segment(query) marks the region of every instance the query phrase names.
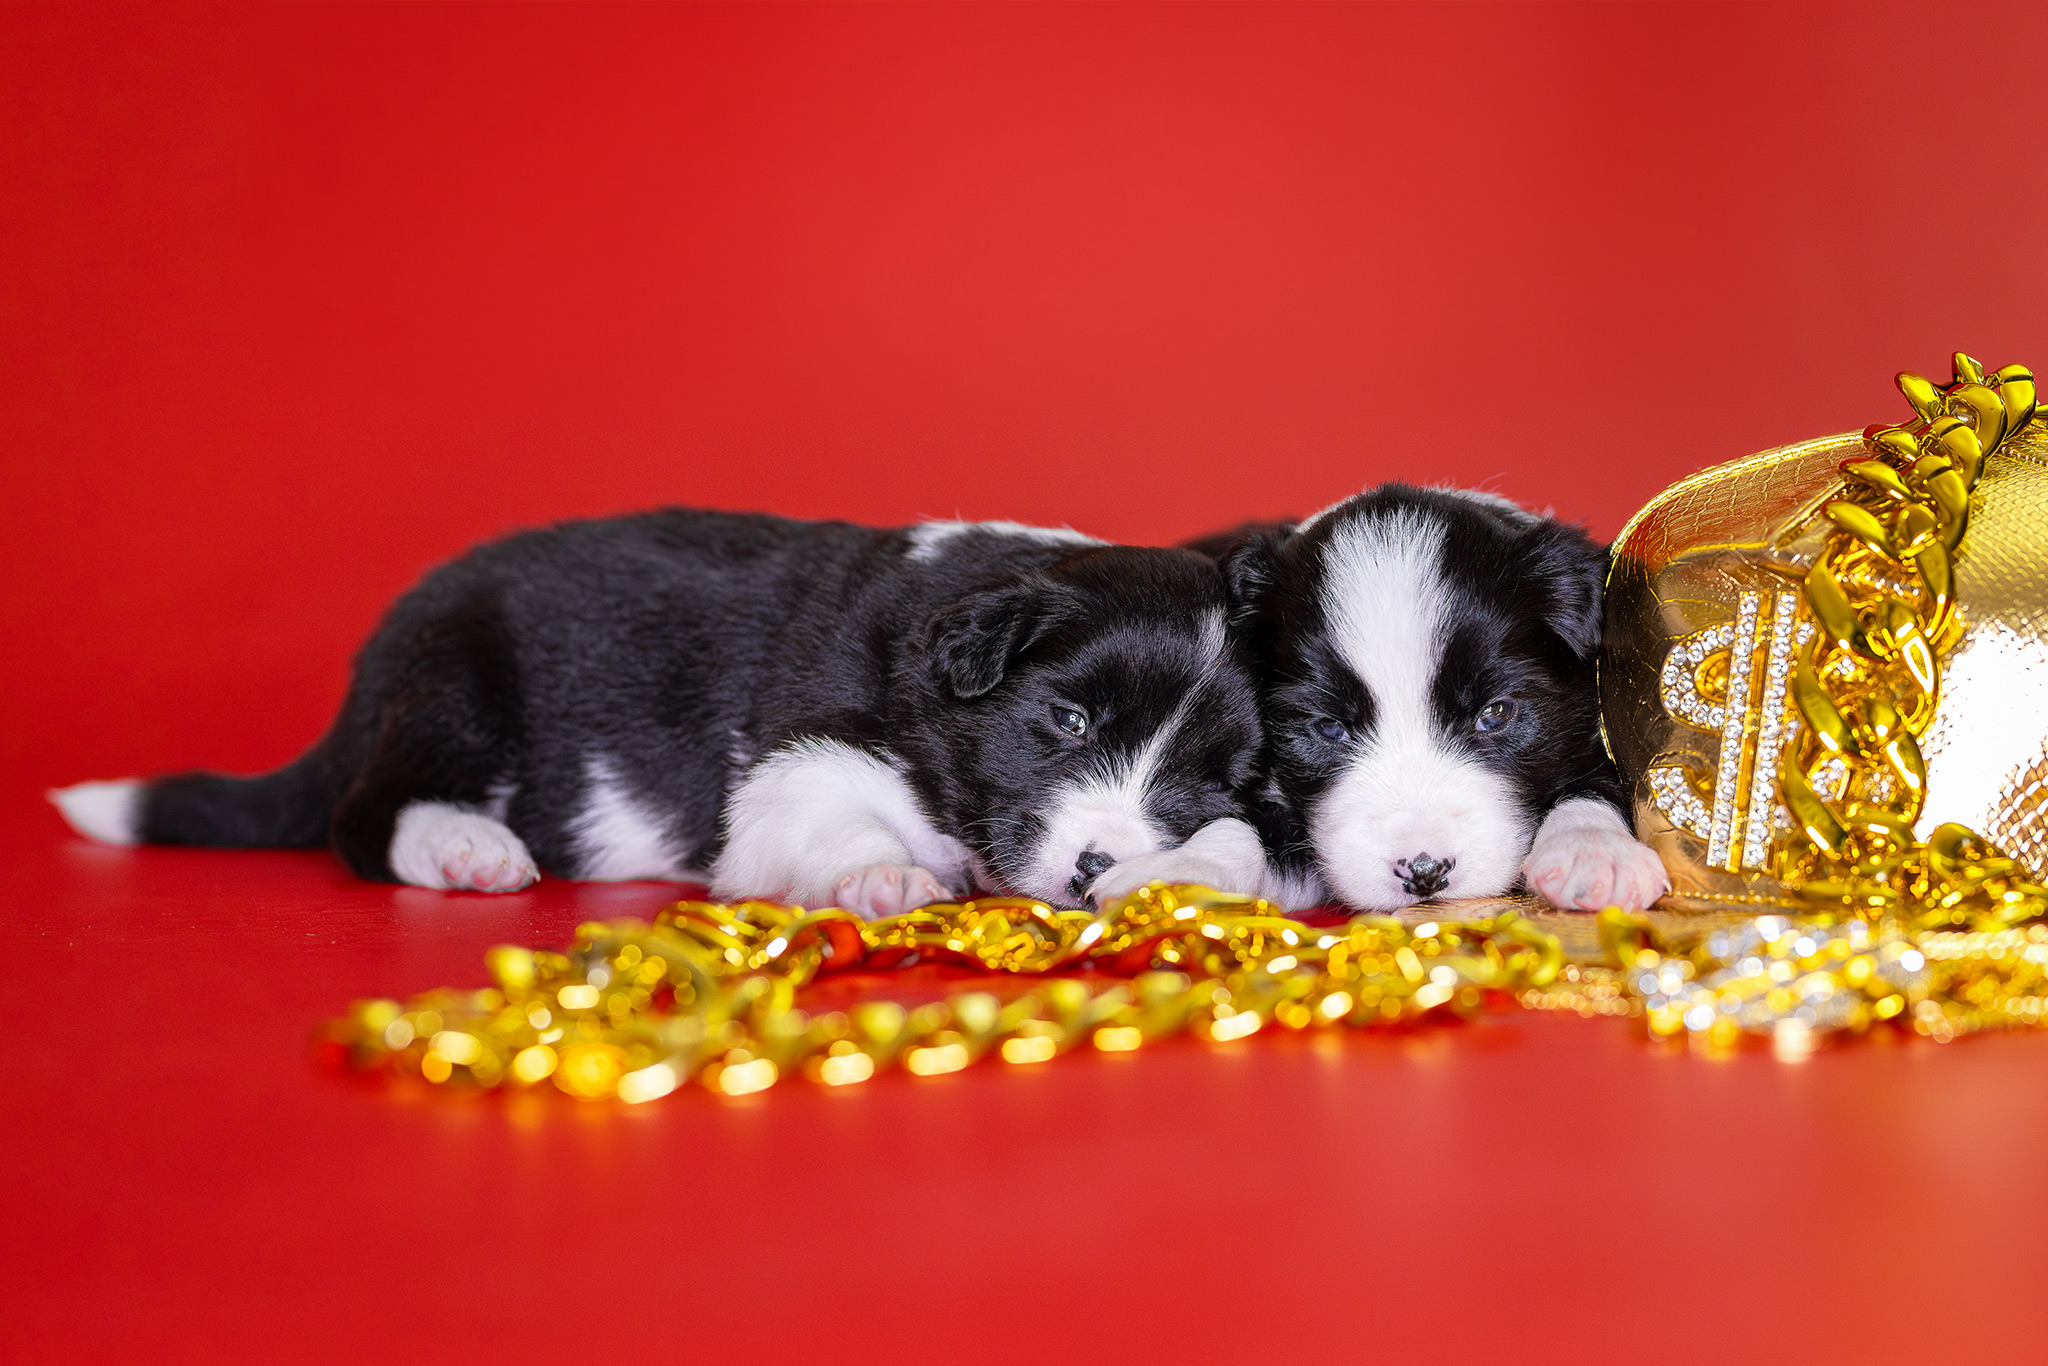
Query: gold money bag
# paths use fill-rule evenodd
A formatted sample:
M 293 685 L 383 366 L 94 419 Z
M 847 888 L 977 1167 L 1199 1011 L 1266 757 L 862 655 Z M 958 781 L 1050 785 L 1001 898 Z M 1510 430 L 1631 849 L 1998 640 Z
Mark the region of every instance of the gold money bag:
M 1926 925 L 2010 923 L 2048 910 L 2048 702 L 2048 432 L 2035 418 L 2035 379 L 2019 365 L 1990 373 L 1961 353 L 1947 387 L 1907 372 L 1896 379 L 1914 413 L 1911 422 L 1790 445 L 1705 471 L 1668 489 L 1630 521 L 1613 547 L 1600 678 L 1606 741 L 1632 796 L 1637 833 L 1661 853 L 1672 880 L 1671 908 L 1732 910 L 1752 905 L 1905 917 Z

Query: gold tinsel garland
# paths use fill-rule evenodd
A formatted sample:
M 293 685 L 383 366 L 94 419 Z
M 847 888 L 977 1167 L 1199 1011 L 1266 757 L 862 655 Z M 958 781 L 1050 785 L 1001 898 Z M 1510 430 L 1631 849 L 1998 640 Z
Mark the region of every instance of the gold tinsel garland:
M 1029 1066 L 1081 1045 L 1121 1052 L 1178 1032 L 1226 1044 L 1274 1025 L 1290 1029 L 1399 1024 L 1483 1010 L 1492 996 L 1531 1008 L 1644 1017 L 1650 1031 L 1714 1050 L 1764 1035 L 1781 1057 L 1802 1057 L 1821 1036 L 1902 1027 L 1941 1042 L 1980 1029 L 2042 1024 L 2048 981 L 2048 891 L 1974 831 L 1952 824 L 1915 838 L 1926 773 L 1916 744 L 1938 707 L 1942 658 L 1958 638 L 1952 563 L 1985 460 L 2034 417 L 2034 376 L 2015 365 L 1992 374 L 1959 353 L 1952 385 L 1899 376 L 1917 421 L 1865 432 L 1866 456 L 1843 464 L 1843 493 L 1822 508 L 1830 525 L 1801 587 L 1819 629 L 1785 666 L 1802 727 L 1775 774 L 1729 776 L 1777 788 L 1793 827 L 1774 841 L 1774 871 L 1810 914 L 1686 918 L 1602 913 L 1599 951 L 1570 961 L 1559 938 L 1514 913 L 1468 922 L 1365 915 L 1324 929 L 1289 919 L 1266 901 L 1157 883 L 1095 914 L 1006 897 L 943 905 L 871 923 L 839 910 L 683 902 L 655 919 L 584 924 L 566 954 L 502 946 L 486 955 L 493 987 L 360 1002 L 317 1035 L 330 1063 L 489 1086 L 552 1084 L 583 1099 L 655 1100 L 693 1079 L 724 1095 L 748 1094 L 800 1073 L 832 1086 L 862 1082 L 889 1065 L 926 1075 L 956 1071 L 988 1055 Z M 922 961 L 948 961 L 1036 981 L 1013 999 L 973 990 L 911 1009 L 883 999 L 812 1013 L 796 997 L 822 971 Z M 1846 777 L 1823 796 L 1813 778 L 1824 766 Z M 1107 984 L 1051 973 L 1115 974 Z

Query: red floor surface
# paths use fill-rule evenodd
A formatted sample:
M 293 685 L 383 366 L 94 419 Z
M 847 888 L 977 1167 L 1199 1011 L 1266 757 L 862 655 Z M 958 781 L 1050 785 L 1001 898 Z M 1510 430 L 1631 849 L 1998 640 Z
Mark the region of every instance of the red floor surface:
M 2048 187 L 2034 146 L 2048 11 L 2039 5 L 613 7 L 36 5 L 0 7 L 0 1020 L 0 1359 L 31 1361 L 2048 1361 L 2048 1037 L 1846 1046 L 1797 1065 L 1661 1053 L 1625 1024 L 1511 1016 L 1402 1036 L 1274 1037 L 822 1091 L 795 1084 L 734 1102 L 691 1092 L 639 1109 L 376 1089 L 312 1069 L 307 1030 L 353 997 L 476 981 L 493 942 L 559 943 L 580 918 L 655 909 L 666 888 L 557 885 L 497 900 L 360 884 L 321 855 L 98 850 L 68 837 L 37 795 L 48 785 L 200 765 L 259 771 L 315 737 L 377 612 L 428 565 L 507 528 L 673 501 L 895 523 L 932 515 L 1019 518 L 1152 543 L 1316 506 L 1383 478 L 1484 482 L 1609 534 L 1669 481 L 1754 449 L 1903 416 L 1891 371 L 1942 372 L 1949 350 L 2048 367 Z
M 1847 1046 L 1788 1067 L 1758 1053 L 1715 1062 L 1651 1047 L 1626 1023 L 1515 1015 L 1404 1035 L 1271 1036 L 919 1079 L 895 1073 L 846 1091 L 795 1083 L 734 1101 L 694 1089 L 640 1108 L 581 1104 L 551 1091 L 492 1097 L 382 1087 L 316 1073 L 303 1046 L 309 1024 L 354 996 L 481 981 L 480 953 L 495 941 L 560 942 L 579 918 L 654 911 L 666 889 L 558 884 L 499 899 L 363 886 L 319 855 L 103 851 L 65 840 L 17 802 L 7 812 L 9 1078 L 0 1098 L 6 1260 L 0 1333 L 16 1360 L 786 1360 L 791 1361 L 2042 1360 L 2041 1287 L 2048 1275 L 2048 1037 Z

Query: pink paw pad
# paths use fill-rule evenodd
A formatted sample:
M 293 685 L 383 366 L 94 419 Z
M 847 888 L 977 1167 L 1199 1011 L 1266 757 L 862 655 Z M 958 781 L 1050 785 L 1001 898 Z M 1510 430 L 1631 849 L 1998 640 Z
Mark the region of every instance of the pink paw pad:
M 834 886 L 834 904 L 868 919 L 897 915 L 931 904 L 953 899 L 953 893 L 930 872 L 922 867 L 877 863 L 841 878 Z
M 1563 831 L 1539 840 L 1523 867 L 1530 888 L 1562 909 L 1597 910 L 1613 906 L 1636 911 L 1650 906 L 1669 889 L 1668 877 L 1657 854 L 1625 833 L 1582 829 Z

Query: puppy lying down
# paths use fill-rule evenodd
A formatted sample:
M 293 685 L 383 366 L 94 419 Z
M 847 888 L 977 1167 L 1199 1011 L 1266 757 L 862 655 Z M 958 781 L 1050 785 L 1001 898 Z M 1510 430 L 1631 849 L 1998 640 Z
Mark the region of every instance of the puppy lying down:
M 1247 527 L 1197 544 L 1224 562 L 1250 657 L 1260 661 L 1267 800 L 1260 825 L 1272 863 L 1263 873 L 1267 895 L 1296 907 L 1334 896 L 1356 909 L 1390 910 L 1425 899 L 1491 896 L 1523 885 L 1562 908 L 1645 907 L 1668 888 L 1660 858 L 1632 836 L 1622 787 L 1601 739 L 1595 673 L 1607 555 L 1581 532 L 1489 494 L 1391 485 L 1345 500 L 1293 526 Z M 1239 864 L 1217 875 L 1243 883 L 1260 874 Z
M 1191 551 L 1118 547 L 1016 524 L 930 523 L 897 531 L 680 509 L 515 534 L 436 570 L 396 603 L 359 655 L 349 693 L 329 733 L 292 765 L 256 778 L 201 773 L 72 787 L 51 795 L 76 830 L 105 841 L 246 847 L 330 845 L 356 874 L 430 887 L 509 892 L 540 877 L 707 880 L 720 898 L 760 897 L 888 915 L 978 889 L 1018 893 L 1066 906 L 1143 884 L 1161 855 L 1216 822 L 1177 866 L 1218 877 L 1212 845 L 1244 861 L 1235 797 L 1249 779 L 1259 740 L 1253 683 L 1225 634 L 1225 583 L 1214 561 Z

